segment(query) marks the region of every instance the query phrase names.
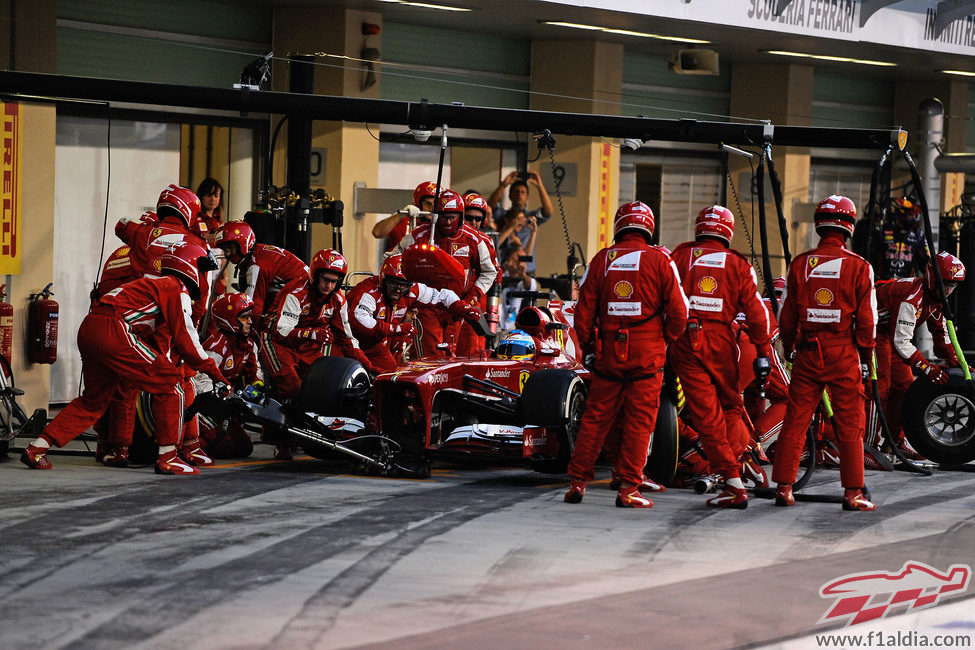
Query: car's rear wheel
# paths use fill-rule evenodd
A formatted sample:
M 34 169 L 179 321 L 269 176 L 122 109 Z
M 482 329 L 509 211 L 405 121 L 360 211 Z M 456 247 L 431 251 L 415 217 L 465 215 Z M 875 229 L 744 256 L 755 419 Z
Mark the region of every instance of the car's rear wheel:
M 902 409 L 904 432 L 912 447 L 925 458 L 943 464 L 965 464 L 975 459 L 975 397 L 970 392 L 967 384 L 960 370 L 950 369 L 948 383 L 940 386 L 934 384 L 925 376 L 920 376 L 912 383 L 905 396 Z
M 645 472 L 647 476 L 662 485 L 668 485 L 673 481 L 677 468 L 679 455 L 678 451 L 679 443 L 677 410 L 672 390 L 665 384 L 661 392 L 660 401 Z
M 341 357 L 323 357 L 315 361 L 310 367 L 303 380 L 296 403 L 301 410 L 325 416 L 354 418 L 364 421 L 366 409 L 362 406 L 368 402 L 368 392 L 370 388 L 369 374 L 357 360 Z M 330 460 L 344 459 L 348 457 L 324 446 L 309 442 L 303 442 L 302 447 L 305 452 L 316 458 Z
M 556 474 L 565 472 L 572 455 L 585 406 L 587 391 L 584 383 L 575 372 L 563 369 L 543 369 L 532 374 L 526 382 L 517 406 L 517 420 L 520 426 L 531 425 L 558 428 L 559 449 L 555 457 L 531 461 L 531 468 L 539 472 Z

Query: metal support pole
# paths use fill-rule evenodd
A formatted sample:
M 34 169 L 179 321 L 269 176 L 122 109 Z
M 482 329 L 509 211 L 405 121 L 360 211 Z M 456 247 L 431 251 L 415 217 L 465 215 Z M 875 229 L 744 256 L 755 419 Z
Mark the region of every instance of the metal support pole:
M 943 142 L 944 106 L 938 99 L 930 98 L 923 101 L 919 106 L 920 113 L 918 139 L 919 144 L 918 157 L 918 168 L 923 185 L 916 188 L 919 193 L 923 191 L 931 227 L 931 251 L 933 255 L 940 250 L 939 241 L 941 177 L 935 166 L 935 162 L 939 155 L 938 149 Z
M 306 204 L 310 194 L 310 166 L 312 123 L 311 117 L 306 111 L 288 113 L 287 158 L 287 184 Z M 299 210 L 297 219 L 286 224 L 286 236 L 285 247 L 307 263 L 311 257 L 311 235 L 306 213 Z M 289 67 L 289 93 L 312 94 L 314 83 L 314 55 L 291 55 Z

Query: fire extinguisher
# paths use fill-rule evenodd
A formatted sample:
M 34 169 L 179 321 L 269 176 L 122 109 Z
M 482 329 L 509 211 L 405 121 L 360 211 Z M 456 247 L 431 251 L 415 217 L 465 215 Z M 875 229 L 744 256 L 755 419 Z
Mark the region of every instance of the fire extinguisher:
M 12 353 L 13 331 L 13 316 L 14 310 L 13 305 L 5 301 L 6 297 L 6 283 L 0 286 L 0 353 L 10 364 Z
M 53 364 L 57 358 L 57 342 L 59 311 L 59 303 L 49 298 L 54 293 L 50 290 L 54 283 L 49 283 L 40 293 L 31 295 L 28 313 L 28 359 L 30 363 Z

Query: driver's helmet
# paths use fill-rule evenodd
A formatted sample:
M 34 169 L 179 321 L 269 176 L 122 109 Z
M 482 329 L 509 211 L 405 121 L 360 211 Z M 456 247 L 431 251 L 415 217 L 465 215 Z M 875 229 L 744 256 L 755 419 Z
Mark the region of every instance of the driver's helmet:
M 501 359 L 518 360 L 532 359 L 536 351 L 535 340 L 523 330 L 516 329 L 507 334 L 496 347 L 496 357 Z

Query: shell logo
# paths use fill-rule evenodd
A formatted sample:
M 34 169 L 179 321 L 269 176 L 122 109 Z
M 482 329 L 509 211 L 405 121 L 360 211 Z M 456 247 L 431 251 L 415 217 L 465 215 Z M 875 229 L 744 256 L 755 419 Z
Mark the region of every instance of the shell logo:
M 130 247 L 126 247 L 119 248 L 118 252 L 120 256 L 124 256 L 129 255 L 130 251 Z
M 716 289 L 718 285 L 715 279 L 711 276 L 705 276 L 699 280 L 698 284 L 698 288 L 705 294 L 712 294 Z
M 157 258 L 154 262 L 153 265 L 156 270 L 161 272 L 162 268 L 162 262 L 161 258 Z
M 828 305 L 832 303 L 834 297 L 831 291 L 825 288 L 821 288 L 814 294 L 814 298 L 818 304 L 823 306 Z
M 616 283 L 614 287 L 614 291 L 617 296 L 621 298 L 629 298 L 633 292 L 633 288 L 632 284 L 627 281 L 621 281 Z

